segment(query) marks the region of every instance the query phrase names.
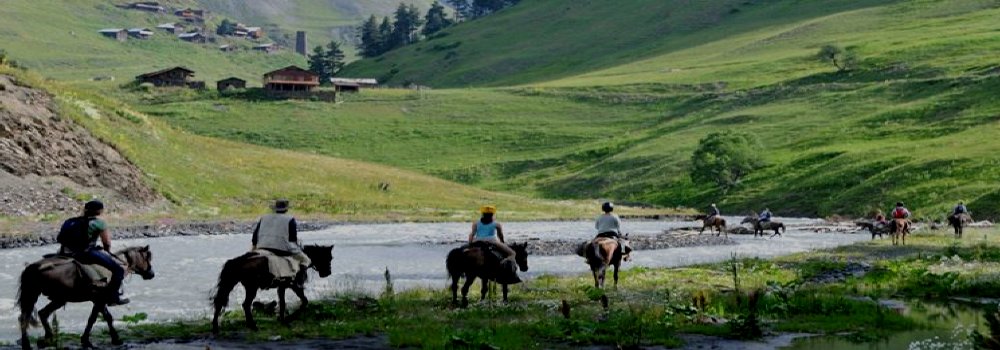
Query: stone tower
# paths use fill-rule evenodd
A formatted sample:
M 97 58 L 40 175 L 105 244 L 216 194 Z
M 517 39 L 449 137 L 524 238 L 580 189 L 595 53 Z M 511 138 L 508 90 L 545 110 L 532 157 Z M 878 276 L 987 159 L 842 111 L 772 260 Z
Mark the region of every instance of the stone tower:
M 304 56 L 307 56 L 306 31 L 297 31 L 296 36 L 296 52 Z

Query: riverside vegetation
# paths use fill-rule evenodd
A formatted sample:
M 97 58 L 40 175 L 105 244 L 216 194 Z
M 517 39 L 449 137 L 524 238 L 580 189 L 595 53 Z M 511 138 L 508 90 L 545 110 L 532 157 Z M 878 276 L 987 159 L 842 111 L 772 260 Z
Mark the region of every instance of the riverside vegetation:
M 385 335 L 390 346 L 428 348 L 548 348 L 598 344 L 626 347 L 657 345 L 672 347 L 683 345 L 682 334 L 700 334 L 739 339 L 754 339 L 763 335 L 788 332 L 843 335 L 857 341 L 876 340 L 898 331 L 935 326 L 927 321 L 910 318 L 871 301 L 886 298 L 921 299 L 927 301 L 945 301 L 953 297 L 993 296 L 999 282 L 996 265 L 1000 263 L 1000 241 L 995 230 L 976 230 L 961 241 L 939 231 L 916 234 L 908 246 L 891 246 L 886 239 L 766 260 L 735 257 L 729 262 L 676 268 L 632 268 L 623 271 L 618 289 L 595 289 L 582 261 L 580 276 L 539 276 L 513 289 L 508 305 L 500 302 L 497 290 L 487 301 L 463 309 L 450 304 L 450 295 L 443 283 L 440 290 L 419 289 L 393 292 L 390 271 L 387 275 L 387 289 L 379 295 L 344 289 L 312 304 L 291 326 L 280 326 L 271 315 L 258 318 L 261 332 L 243 333 L 241 311 L 228 311 L 220 340 L 233 339 L 242 342 L 264 342 L 275 339 L 325 338 L 336 339 Z M 173 323 L 138 325 L 125 330 L 131 342 L 200 340 L 212 332 L 208 320 L 188 320 Z M 822 277 L 848 270 L 854 264 L 870 264 L 867 274 L 830 279 Z M 600 304 L 604 296 L 610 301 L 607 309 Z

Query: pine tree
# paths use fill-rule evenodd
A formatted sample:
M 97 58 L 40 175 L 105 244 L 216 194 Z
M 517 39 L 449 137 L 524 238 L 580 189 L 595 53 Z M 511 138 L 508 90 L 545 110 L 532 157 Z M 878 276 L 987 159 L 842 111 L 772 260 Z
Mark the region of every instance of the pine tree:
M 448 4 L 455 10 L 456 14 L 456 19 L 460 21 L 472 18 L 472 7 L 468 0 L 443 0 Z
M 358 46 L 358 50 L 362 56 L 368 58 L 375 57 L 383 53 L 381 49 L 384 38 L 381 34 L 379 27 L 379 22 L 376 16 L 372 15 L 358 28 L 360 42 Z
M 425 23 L 422 31 L 422 35 L 429 36 L 454 24 L 454 21 L 448 18 L 444 8 L 439 2 L 435 1 L 427 13 L 424 20 Z
M 308 59 L 309 70 L 319 75 L 321 84 L 325 85 L 329 83 L 329 78 L 332 74 L 327 61 L 327 56 L 326 52 L 322 46 L 316 46 Z
M 341 48 L 341 44 L 335 41 L 332 41 L 327 44 L 327 50 L 325 54 L 325 57 L 331 77 L 335 75 L 344 67 L 345 55 Z M 324 80 L 329 81 L 329 78 Z
M 216 31 L 216 34 L 221 35 L 232 35 L 236 30 L 237 26 L 235 22 L 230 21 L 227 19 L 223 19 Z
M 395 21 L 392 27 L 392 39 L 390 43 L 390 50 L 410 44 L 419 40 L 416 34 L 417 31 L 423 23 L 418 10 L 415 5 L 409 5 L 401 3 L 395 12 Z
M 379 27 L 379 35 L 381 39 L 378 43 L 378 54 L 380 55 L 392 49 L 393 47 L 393 26 L 392 22 L 388 16 L 382 18 L 383 19 Z

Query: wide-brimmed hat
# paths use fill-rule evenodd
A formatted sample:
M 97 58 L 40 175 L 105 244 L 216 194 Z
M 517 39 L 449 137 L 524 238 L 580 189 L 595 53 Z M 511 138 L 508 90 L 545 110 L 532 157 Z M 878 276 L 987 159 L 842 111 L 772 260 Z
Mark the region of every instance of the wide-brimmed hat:
M 272 206 L 272 209 L 276 212 L 287 212 L 290 207 L 289 200 L 285 199 L 277 199 Z

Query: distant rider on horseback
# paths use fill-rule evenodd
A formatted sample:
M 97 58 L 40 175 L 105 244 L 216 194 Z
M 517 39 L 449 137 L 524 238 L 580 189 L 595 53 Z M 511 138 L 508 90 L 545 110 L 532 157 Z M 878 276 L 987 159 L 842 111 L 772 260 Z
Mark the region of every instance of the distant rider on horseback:
M 906 208 L 902 202 L 897 202 L 895 208 L 892 212 L 892 217 L 895 219 L 908 219 L 911 215 L 910 211 Z
M 111 254 L 111 236 L 104 221 L 98 218 L 103 212 L 104 206 L 102 202 L 94 200 L 85 204 L 83 216 L 68 219 L 64 222 L 61 228 L 57 239 L 61 245 L 60 254 L 70 256 L 84 264 L 96 264 L 108 269 L 112 275 L 107 287 L 107 305 L 112 306 L 128 304 L 130 300 L 121 297 L 120 290 L 124 276 L 125 270 L 117 260 Z M 97 246 L 97 239 L 101 239 L 101 247 Z
M 759 218 L 759 223 L 763 223 L 770 222 L 772 215 L 772 214 L 769 209 L 770 208 L 766 208 L 760 213 Z
M 505 244 L 503 234 L 503 225 L 495 221 L 495 216 L 497 212 L 496 206 L 491 205 L 487 205 L 480 208 L 481 218 L 473 223 L 471 232 L 468 238 L 469 243 L 471 244 L 477 241 L 482 241 L 491 243 L 503 256 L 501 264 L 514 258 L 516 252 Z
M 287 213 L 290 207 L 289 201 L 285 199 L 277 199 L 272 207 L 274 213 L 265 215 L 259 219 L 252 237 L 253 250 L 263 249 L 280 256 L 290 256 L 304 268 L 311 265 L 311 260 L 302 250 L 297 238 L 297 223 L 294 217 Z
M 970 214 L 967 208 L 964 203 L 964 201 L 960 201 L 957 206 L 953 209 L 952 216 L 956 217 L 962 214 Z
M 598 233 L 596 237 L 601 237 L 614 238 L 617 242 L 620 250 L 624 255 L 625 251 L 625 247 L 621 242 L 621 222 L 619 217 L 612 213 L 614 209 L 613 203 L 609 202 L 602 203 L 602 210 L 604 213 L 597 218 L 595 223 L 595 227 Z
M 886 217 L 885 216 L 881 209 L 876 209 L 874 217 L 874 226 L 877 227 L 883 227 L 887 225 Z
M 712 203 L 709 209 L 709 213 L 706 219 L 705 220 L 707 221 L 712 219 L 716 217 L 717 216 L 721 216 L 721 214 L 715 203 Z

